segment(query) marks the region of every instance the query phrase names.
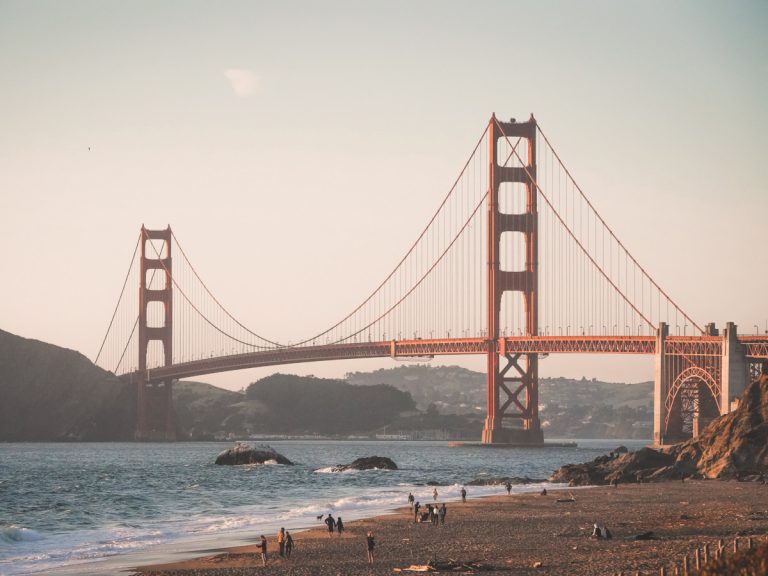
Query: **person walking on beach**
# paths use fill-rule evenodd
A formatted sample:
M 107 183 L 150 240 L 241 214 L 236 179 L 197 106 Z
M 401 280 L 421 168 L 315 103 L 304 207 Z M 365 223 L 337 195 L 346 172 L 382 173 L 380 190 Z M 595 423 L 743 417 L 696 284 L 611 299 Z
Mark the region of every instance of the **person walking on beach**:
M 339 516 L 336 521 L 336 525 L 338 534 L 340 537 L 344 529 L 344 524 L 343 526 L 342 518 Z
M 506 481 L 505 486 L 508 495 L 512 494 L 511 493 L 512 484 L 508 481 Z
M 284 558 L 285 554 L 285 529 L 281 527 L 277 535 L 278 548 L 279 556 Z
M 292 537 L 289 532 L 285 532 L 285 557 L 289 560 L 294 545 Z
M 261 535 L 260 539 L 261 539 L 260 545 L 261 551 L 260 553 L 262 561 L 263 566 L 266 566 L 267 558 L 267 541 L 264 535 Z
M 437 501 L 438 497 L 438 492 L 436 488 L 433 491 L 433 500 L 436 501 Z
M 371 564 L 374 562 L 374 548 L 375 544 L 374 537 L 371 531 L 369 531 L 366 538 L 367 542 L 367 555 L 368 563 Z
M 418 522 L 419 511 L 420 507 L 420 503 L 417 501 L 414 506 L 414 521 L 415 523 Z
M 330 512 L 325 520 L 326 525 L 327 525 L 329 537 L 332 537 L 336 523 L 331 514 Z
M 466 502 L 466 498 L 467 492 L 465 488 L 466 487 L 462 487 L 460 494 L 461 494 L 462 503 L 464 503 Z
M 438 520 L 439 522 L 438 515 L 439 511 L 438 509 L 438 505 L 436 504 L 433 506 L 432 523 L 435 526 L 439 525 L 438 524 Z
M 439 509 L 439 512 L 440 524 L 444 524 L 445 522 L 445 517 L 447 512 L 446 505 L 444 502 Z
M 413 492 L 409 492 L 408 499 L 409 505 L 411 508 L 411 509 L 413 508 L 415 499 L 412 493 Z

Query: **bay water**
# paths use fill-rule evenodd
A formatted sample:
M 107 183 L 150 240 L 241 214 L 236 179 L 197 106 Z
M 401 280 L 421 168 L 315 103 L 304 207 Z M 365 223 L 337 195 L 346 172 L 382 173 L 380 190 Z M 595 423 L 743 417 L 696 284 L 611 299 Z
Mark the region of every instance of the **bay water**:
M 433 487 L 426 483 L 437 482 L 440 501 L 458 501 L 461 487 L 473 479 L 506 476 L 546 478 L 561 465 L 586 461 L 624 444 L 633 450 L 646 442 L 634 440 L 579 440 L 576 448 L 523 448 L 449 447 L 447 442 L 286 440 L 268 442 L 273 448 L 293 461 L 295 465 L 216 466 L 214 457 L 233 443 L 0 443 L 0 575 L 33 574 L 115 574 L 134 566 L 162 561 L 176 561 L 231 546 L 253 543 L 261 533 L 271 538 L 281 526 L 290 531 L 322 526 L 318 516 L 330 513 L 347 521 L 387 513 L 406 504 L 409 491 L 423 503 L 431 502 Z M 331 472 L 333 466 L 371 455 L 392 457 L 400 469 L 396 471 L 369 471 Z M 468 498 L 503 493 L 502 486 L 468 486 Z M 514 492 L 541 491 L 542 484 L 513 486 Z

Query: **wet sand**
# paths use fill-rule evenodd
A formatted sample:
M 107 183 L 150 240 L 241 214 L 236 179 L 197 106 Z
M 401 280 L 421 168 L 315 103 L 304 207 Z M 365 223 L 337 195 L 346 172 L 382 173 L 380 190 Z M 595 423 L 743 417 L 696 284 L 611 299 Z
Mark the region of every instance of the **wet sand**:
M 392 514 L 348 523 L 344 535 L 330 538 L 322 527 L 293 534 L 295 546 L 291 560 L 278 557 L 275 534 L 266 534 L 269 544 L 269 562 L 263 568 L 256 545 L 233 548 L 224 553 L 172 564 L 142 567 L 136 571 L 144 576 L 230 576 L 250 574 L 290 575 L 390 575 L 413 564 L 422 565 L 432 560 L 478 561 L 495 569 L 482 574 L 561 575 L 659 574 L 660 566 L 668 566 L 707 542 L 712 548 L 720 538 L 730 543 L 736 537 L 754 536 L 756 540 L 768 540 L 768 485 L 717 481 L 687 481 L 572 490 L 576 502 L 558 503 L 556 499 L 567 497 L 568 492 L 552 491 L 546 496 L 528 494 L 507 496 L 500 486 L 500 495 L 461 503 L 449 501 L 445 525 L 416 524 L 407 506 Z M 606 525 L 614 535 L 612 541 L 590 539 L 594 522 Z M 374 565 L 367 564 L 365 534 L 370 530 L 374 533 L 376 544 Z M 652 530 L 659 539 L 635 541 L 630 537 Z

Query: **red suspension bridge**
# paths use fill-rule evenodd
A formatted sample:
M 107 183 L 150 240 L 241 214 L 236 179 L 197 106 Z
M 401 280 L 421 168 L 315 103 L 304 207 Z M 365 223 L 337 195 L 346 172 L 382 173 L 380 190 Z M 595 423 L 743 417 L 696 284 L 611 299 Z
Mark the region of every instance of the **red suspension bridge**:
M 216 298 L 195 270 L 172 230 L 141 230 L 118 301 L 96 362 L 137 386 L 137 439 L 174 439 L 175 431 L 171 391 L 175 379 L 233 370 L 292 363 L 363 358 L 478 354 L 487 357 L 487 414 L 482 439 L 484 443 L 543 443 L 538 411 L 538 363 L 542 355 L 558 353 L 640 354 L 655 355 L 654 439 L 659 444 L 694 434 L 710 419 L 728 411 L 760 363 L 768 359 L 768 336 L 739 336 L 733 323 L 720 332 L 711 324 L 700 326 L 664 291 L 630 253 L 591 204 L 535 120 L 502 122 L 493 116 L 437 210 L 394 269 L 350 313 L 326 329 L 293 343 L 282 343 L 262 335 L 239 322 Z

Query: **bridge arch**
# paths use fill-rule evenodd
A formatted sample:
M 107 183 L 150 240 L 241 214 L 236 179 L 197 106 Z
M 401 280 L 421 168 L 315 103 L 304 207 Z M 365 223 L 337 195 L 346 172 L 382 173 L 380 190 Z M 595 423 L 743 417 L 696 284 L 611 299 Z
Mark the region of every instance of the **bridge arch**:
M 687 418 L 691 418 L 698 414 L 710 412 L 713 417 L 719 414 L 720 408 L 721 387 L 717 379 L 705 369 L 699 366 L 689 366 L 678 375 L 669 389 L 665 399 L 665 411 L 664 432 L 665 436 L 674 435 L 673 425 L 680 427 L 682 432 L 683 423 Z M 706 389 L 710 394 L 704 396 L 700 393 Z

